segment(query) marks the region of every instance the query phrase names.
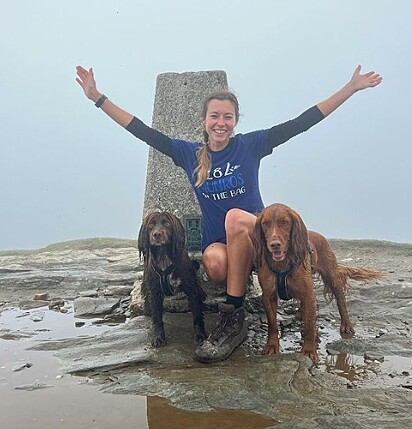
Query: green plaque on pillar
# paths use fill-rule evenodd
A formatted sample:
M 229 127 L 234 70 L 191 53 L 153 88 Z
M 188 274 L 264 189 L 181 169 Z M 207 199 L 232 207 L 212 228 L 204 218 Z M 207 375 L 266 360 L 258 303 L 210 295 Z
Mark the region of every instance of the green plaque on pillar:
M 191 217 L 185 217 L 184 222 L 186 233 L 186 242 L 188 251 L 201 251 L 201 245 L 202 233 L 201 235 L 202 227 L 202 221 L 200 216 L 193 216 Z

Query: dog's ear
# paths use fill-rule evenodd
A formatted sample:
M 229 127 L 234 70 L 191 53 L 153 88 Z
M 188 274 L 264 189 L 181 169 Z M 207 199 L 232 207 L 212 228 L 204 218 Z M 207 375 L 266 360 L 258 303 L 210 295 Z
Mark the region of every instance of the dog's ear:
M 255 255 L 255 266 L 257 270 L 261 266 L 263 253 L 266 246 L 266 242 L 264 233 L 261 224 L 263 216 L 263 211 L 257 218 L 255 224 L 254 232 L 252 238 L 252 242 L 254 247 Z
M 179 218 L 173 214 L 169 214 L 170 222 L 172 225 L 172 235 L 171 239 L 173 259 L 177 260 L 181 260 L 182 253 L 185 247 L 185 231 L 183 226 Z
M 290 252 L 295 258 L 295 261 L 298 265 L 303 264 L 306 257 L 308 253 L 309 246 L 309 242 L 307 229 L 302 219 L 298 213 L 292 210 L 291 212 L 292 226 L 290 241 L 291 245 Z
M 139 230 L 138 239 L 138 248 L 140 258 L 141 256 L 146 257 L 149 252 L 150 247 L 150 243 L 148 235 L 148 223 L 149 225 L 151 215 L 149 214 L 143 219 L 142 224 Z

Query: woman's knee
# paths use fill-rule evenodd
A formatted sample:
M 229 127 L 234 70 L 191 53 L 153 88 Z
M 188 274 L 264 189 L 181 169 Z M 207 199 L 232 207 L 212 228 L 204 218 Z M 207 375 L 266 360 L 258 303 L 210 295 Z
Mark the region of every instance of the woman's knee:
M 238 234 L 243 233 L 251 234 L 254 228 L 256 218 L 257 217 L 253 215 L 240 209 L 232 209 L 227 212 L 225 220 L 225 227 L 227 236 L 234 235 Z
M 207 249 L 202 256 L 202 262 L 208 276 L 212 281 L 217 283 L 224 282 L 227 276 L 227 259 L 226 250 L 220 249 Z

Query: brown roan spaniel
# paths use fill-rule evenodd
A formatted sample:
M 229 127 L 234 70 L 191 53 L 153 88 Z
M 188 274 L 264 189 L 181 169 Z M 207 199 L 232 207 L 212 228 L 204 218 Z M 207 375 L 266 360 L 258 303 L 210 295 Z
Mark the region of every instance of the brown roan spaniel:
M 316 319 L 317 309 L 313 274 L 318 273 L 324 285 L 324 295 L 331 300 L 335 297 L 341 319 L 340 330 L 341 334 L 354 335 L 354 328 L 349 318 L 345 295 L 348 279 L 370 282 L 382 278 L 381 273 L 369 269 L 344 266 L 337 263 L 336 257 L 330 245 L 324 236 L 316 232 L 307 230 L 305 225 L 299 214 L 286 205 L 280 204 L 273 204 L 264 209 L 257 218 L 254 237 L 258 277 L 262 290 L 262 300 L 268 323 L 268 341 L 262 352 L 266 354 L 275 354 L 279 352 L 279 334 L 276 315 L 278 297 L 285 300 L 293 298 L 300 302 L 300 312 L 304 323 L 302 352 L 316 362 L 318 358 L 316 343 Z
M 195 332 L 195 342 L 200 344 L 206 337 L 204 324 L 203 305 L 205 294 L 198 281 L 195 265 L 190 258 L 185 243 L 185 230 L 180 220 L 174 215 L 167 211 L 149 213 L 143 220 L 138 237 L 138 249 L 140 254 L 144 259 L 144 271 L 141 291 L 144 301 L 144 313 L 152 317 L 153 332 L 151 344 L 155 347 L 165 346 L 166 338 L 163 320 L 164 300 L 165 296 L 171 296 L 181 290 L 187 295 L 190 312 L 192 312 Z

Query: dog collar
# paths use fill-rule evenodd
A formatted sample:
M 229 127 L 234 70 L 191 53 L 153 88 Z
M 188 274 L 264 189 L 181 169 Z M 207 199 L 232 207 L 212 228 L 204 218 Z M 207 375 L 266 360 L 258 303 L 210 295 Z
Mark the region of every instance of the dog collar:
M 282 272 L 274 270 L 271 266 L 270 262 L 266 253 L 265 254 L 265 261 L 268 267 L 272 274 L 276 277 L 277 283 L 277 292 L 280 299 L 285 300 L 289 300 L 293 297 L 288 293 L 287 277 L 293 272 L 296 266 L 292 261 L 286 270 Z

